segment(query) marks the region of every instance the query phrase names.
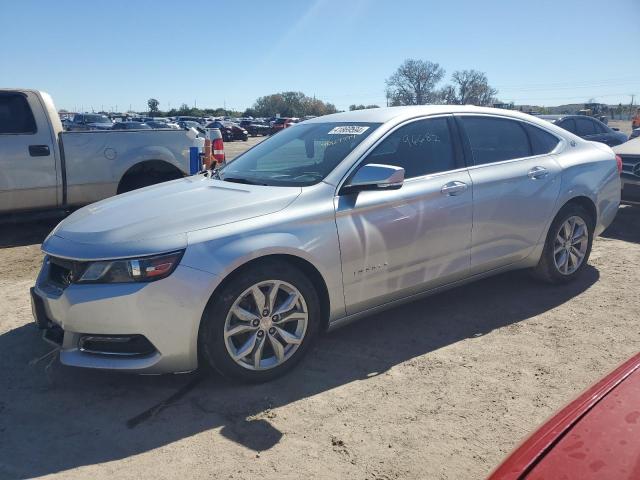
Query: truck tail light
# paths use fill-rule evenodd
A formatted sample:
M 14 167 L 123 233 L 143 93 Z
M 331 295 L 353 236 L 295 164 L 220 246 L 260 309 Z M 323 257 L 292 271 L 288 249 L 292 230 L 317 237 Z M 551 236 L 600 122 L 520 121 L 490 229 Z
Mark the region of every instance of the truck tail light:
M 217 163 L 223 163 L 225 160 L 224 145 L 223 138 L 213 139 L 213 156 L 215 159 Z
M 616 155 L 616 161 L 617 165 L 618 173 L 621 174 L 623 169 L 623 165 L 622 158 L 618 155 Z

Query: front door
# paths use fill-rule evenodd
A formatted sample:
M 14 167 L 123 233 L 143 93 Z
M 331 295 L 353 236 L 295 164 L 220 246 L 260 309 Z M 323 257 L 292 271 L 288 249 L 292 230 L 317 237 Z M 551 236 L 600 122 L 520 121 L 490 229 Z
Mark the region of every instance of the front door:
M 343 271 L 343 279 L 347 313 L 351 314 L 440 285 L 460 279 L 468 273 L 472 209 L 472 183 L 468 172 L 462 163 L 462 156 L 454 146 L 452 131 L 453 126 L 452 117 L 442 116 L 416 120 L 401 126 L 384 138 L 360 164 L 384 164 L 403 167 L 405 171 L 405 182 L 401 189 L 385 191 L 366 191 L 336 196 L 336 217 Z

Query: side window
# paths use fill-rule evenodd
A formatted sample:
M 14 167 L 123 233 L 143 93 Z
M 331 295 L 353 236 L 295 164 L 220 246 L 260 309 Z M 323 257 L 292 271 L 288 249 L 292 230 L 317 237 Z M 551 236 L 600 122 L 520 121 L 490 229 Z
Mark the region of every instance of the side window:
M 23 95 L 17 94 L 0 94 L 0 134 L 33 134 L 37 131 L 34 117 L 26 99 Z
M 575 118 L 576 126 L 576 134 L 582 137 L 596 134 L 595 124 L 590 119 L 584 118 Z
M 473 155 L 475 165 L 480 165 L 531 156 L 531 150 L 527 134 L 521 123 L 517 121 L 499 118 L 462 116 L 462 122 L 468 138 Z
M 374 163 L 398 166 L 405 169 L 405 178 L 411 178 L 451 170 L 457 168 L 453 150 L 453 146 L 447 119 L 442 117 L 415 121 L 398 129 L 387 137 L 366 159 L 366 163 Z
M 548 153 L 555 149 L 559 142 L 559 139 L 553 135 L 545 131 L 530 124 L 523 124 L 528 133 L 531 144 L 533 155 L 540 155 Z
M 575 134 L 576 130 L 575 123 L 573 119 L 569 118 L 570 119 L 565 119 L 558 123 L 557 125 L 562 128 L 570 132 Z

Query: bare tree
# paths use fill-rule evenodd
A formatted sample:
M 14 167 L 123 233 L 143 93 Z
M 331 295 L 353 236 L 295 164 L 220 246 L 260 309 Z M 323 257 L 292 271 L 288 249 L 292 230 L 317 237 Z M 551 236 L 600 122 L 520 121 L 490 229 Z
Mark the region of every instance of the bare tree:
M 454 72 L 452 76 L 452 84 L 445 87 L 440 93 L 442 99 L 444 103 L 455 104 L 470 104 L 482 106 L 486 106 L 491 105 L 496 102 L 497 90 L 489 85 L 486 75 L 482 72 L 474 70 L 464 70 Z
M 387 92 L 391 105 L 421 105 L 435 102 L 438 97 L 438 93 L 436 89 L 437 84 L 444 78 L 445 71 L 436 63 L 428 61 L 411 59 L 407 59 L 386 82 Z

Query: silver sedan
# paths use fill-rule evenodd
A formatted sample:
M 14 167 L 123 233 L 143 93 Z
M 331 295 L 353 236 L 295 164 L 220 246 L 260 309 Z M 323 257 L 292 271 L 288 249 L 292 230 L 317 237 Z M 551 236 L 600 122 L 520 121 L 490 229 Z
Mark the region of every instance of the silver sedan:
M 248 381 L 267 381 L 291 369 L 304 355 L 320 332 L 416 298 L 507 270 L 528 268 L 542 280 L 557 284 L 573 280 L 586 268 L 593 239 L 612 222 L 620 201 L 620 165 L 610 147 L 586 141 L 543 120 L 516 112 L 466 106 L 424 106 L 385 108 L 343 113 L 307 120 L 264 141 L 220 169 L 123 194 L 80 209 L 58 225 L 42 244 L 46 257 L 32 294 L 34 316 L 46 339 L 59 345 L 61 363 L 75 366 L 147 373 L 190 371 L 205 363 L 226 375 Z

